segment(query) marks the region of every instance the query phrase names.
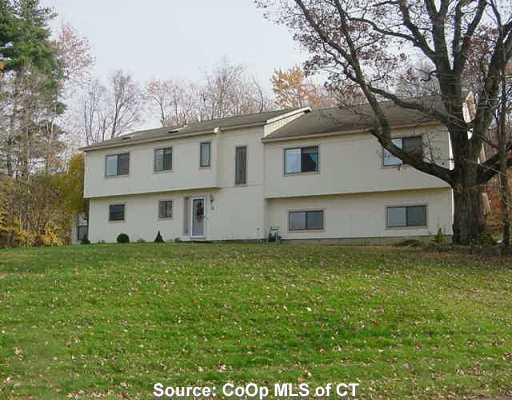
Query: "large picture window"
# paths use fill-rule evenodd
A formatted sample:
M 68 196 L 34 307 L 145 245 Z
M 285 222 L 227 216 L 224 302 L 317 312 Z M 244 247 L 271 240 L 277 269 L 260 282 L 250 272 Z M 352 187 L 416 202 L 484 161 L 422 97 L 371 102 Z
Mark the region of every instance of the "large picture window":
M 200 143 L 200 166 L 201 168 L 205 168 L 210 167 L 211 163 L 211 143 L 209 142 L 202 142 L 204 143 Z
M 427 207 L 422 205 L 423 206 L 412 206 L 390 207 L 387 208 L 387 227 L 393 228 L 402 227 L 416 227 L 427 226 Z
M 413 155 L 423 158 L 423 140 L 421 136 L 413 136 L 411 137 L 396 138 L 391 141 L 396 145 L 396 146 Z M 383 149 L 383 166 L 395 166 L 402 165 L 402 160 L 394 156 L 388 151 L 385 149 Z
M 285 174 L 294 174 L 308 172 L 317 172 L 319 169 L 319 151 L 318 146 L 312 146 L 310 147 L 295 148 L 289 149 L 285 149 Z
M 324 227 L 324 214 L 323 210 L 317 210 L 313 211 L 289 211 L 289 231 L 319 230 L 322 230 Z
M 106 168 L 105 175 L 109 177 L 116 176 L 129 175 L 129 166 L 130 162 L 129 153 L 122 153 L 124 154 L 107 155 L 105 164 Z
M 156 149 L 154 159 L 154 170 L 157 172 L 168 171 L 172 170 L 172 147 L 167 147 L 169 148 Z
M 109 221 L 124 221 L 125 219 L 125 205 L 123 204 L 115 204 L 109 206 Z

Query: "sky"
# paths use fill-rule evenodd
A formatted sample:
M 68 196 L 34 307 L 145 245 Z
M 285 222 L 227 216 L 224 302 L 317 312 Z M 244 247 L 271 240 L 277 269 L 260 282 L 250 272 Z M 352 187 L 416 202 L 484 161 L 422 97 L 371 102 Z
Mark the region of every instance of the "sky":
M 304 60 L 305 54 L 293 40 L 285 27 L 277 26 L 263 17 L 263 12 L 254 5 L 253 0 L 93 0 L 41 0 L 43 5 L 52 7 L 58 14 L 54 24 L 69 23 L 90 41 L 96 61 L 95 73 L 104 79 L 118 68 L 129 72 L 141 83 L 153 78 L 167 79 L 171 78 L 196 80 L 200 79 L 203 71 L 210 69 L 225 56 L 231 62 L 245 65 L 249 73 L 253 74 L 264 85 L 270 89 L 270 78 L 275 68 L 288 68 Z

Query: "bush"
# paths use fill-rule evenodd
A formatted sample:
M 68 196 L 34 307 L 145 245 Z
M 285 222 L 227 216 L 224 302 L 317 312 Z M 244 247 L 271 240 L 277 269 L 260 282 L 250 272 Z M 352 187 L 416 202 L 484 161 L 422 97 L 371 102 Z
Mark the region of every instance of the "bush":
M 157 234 L 157 235 L 154 241 L 156 243 L 164 243 L 164 240 L 159 230 Z
M 122 233 L 118 235 L 117 239 L 117 243 L 125 244 L 126 243 L 130 243 L 130 240 L 128 235 L 124 233 Z
M 437 234 L 434 236 L 433 241 L 436 244 L 441 244 L 445 243 L 446 239 L 441 228 L 439 228 Z
M 181 243 L 182 241 L 182 239 L 178 237 L 177 236 L 174 240 L 175 243 Z
M 139 238 L 137 241 L 137 243 L 146 243 L 146 242 L 143 238 Z
M 84 237 L 80 242 L 81 245 L 87 245 L 91 244 L 90 240 L 86 237 Z

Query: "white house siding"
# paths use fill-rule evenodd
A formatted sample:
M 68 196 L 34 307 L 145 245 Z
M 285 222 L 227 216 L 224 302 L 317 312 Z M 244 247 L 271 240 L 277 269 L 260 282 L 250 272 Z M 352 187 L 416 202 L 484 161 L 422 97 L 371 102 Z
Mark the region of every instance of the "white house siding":
M 215 145 L 216 135 L 212 134 L 203 136 L 163 141 L 152 143 L 98 150 L 87 152 L 86 161 L 84 193 L 86 198 L 167 191 L 202 188 L 211 188 L 217 186 L 216 164 L 215 165 L 217 146 Z M 105 156 L 113 154 L 120 154 L 130 152 L 130 162 L 129 175 L 114 177 L 105 177 Z M 173 147 L 172 171 L 154 172 L 154 149 Z M 204 141 L 211 141 L 211 168 L 199 168 L 199 144 Z
M 328 194 L 340 194 L 433 188 L 448 188 L 447 184 L 439 179 L 418 171 L 411 167 L 383 167 L 383 149 L 374 137 L 367 133 L 335 136 L 303 140 L 292 140 L 284 142 L 271 142 L 265 144 L 265 194 L 266 198 Z M 394 137 L 413 136 L 423 134 L 426 157 L 430 157 L 431 149 L 437 163 L 443 166 L 449 167 L 449 138 L 447 132 L 434 128 L 398 130 L 394 132 Z M 288 148 L 311 146 L 319 145 L 319 172 L 285 175 L 284 170 L 284 150 Z
M 220 190 L 206 190 L 171 192 L 113 197 L 90 200 L 89 225 L 89 239 L 94 243 L 101 241 L 114 242 L 120 233 L 127 233 L 132 241 L 142 239 L 146 241 L 153 241 L 159 230 L 166 241 L 178 238 L 189 241 L 189 236 L 184 234 L 184 197 L 206 197 L 206 240 L 232 240 L 237 239 L 252 240 L 264 238 L 264 226 L 261 188 L 255 187 L 231 188 Z M 125 204 L 125 221 L 109 222 L 109 208 L 110 204 Z M 173 217 L 169 219 L 159 219 L 158 214 L 158 203 L 163 200 L 173 200 Z M 247 207 L 251 207 L 249 213 Z
M 85 196 L 90 199 L 89 234 L 90 242 L 114 242 L 119 233 L 127 233 L 132 241 L 140 240 L 153 241 L 160 230 L 165 240 L 190 239 L 184 232 L 184 197 L 204 196 L 206 200 L 206 240 L 252 240 L 266 238 L 270 227 L 279 226 L 281 235 L 287 239 L 324 238 L 371 238 L 434 235 L 440 227 L 446 235 L 451 233 L 453 203 L 450 189 L 444 182 L 409 167 L 382 167 L 382 148 L 370 134 L 355 134 L 263 143 L 265 128 L 256 127 L 165 141 L 89 151 L 86 155 Z M 319 145 L 320 161 L 320 172 L 285 176 L 284 171 L 284 148 Z M 428 205 L 428 226 L 424 228 L 386 229 L 386 206 L 421 205 Z M 437 128 L 396 130 L 395 136 L 424 134 L 427 149 L 432 149 L 439 164 L 449 166 L 449 141 L 447 133 Z M 324 209 L 325 227 L 322 231 L 288 232 L 288 210 Z M 105 155 L 130 151 L 130 174 L 125 177 L 105 178 Z M 153 171 L 154 149 L 173 146 L 173 171 L 157 173 Z M 235 150 L 237 146 L 247 146 L 247 185 L 235 186 Z M 212 141 L 211 167 L 199 168 L 199 144 L 204 141 Z M 108 222 L 110 204 L 125 204 L 125 222 Z M 173 200 L 173 219 L 158 219 L 158 204 L 159 200 Z
M 348 195 L 318 196 L 312 197 L 272 199 L 268 200 L 267 208 L 269 215 L 267 228 L 274 227 L 279 227 L 280 235 L 285 239 L 305 239 L 316 238 L 320 239 L 337 238 L 391 238 L 398 237 L 435 235 L 440 227 L 445 235 L 452 235 L 452 197 L 450 189 L 428 189 L 424 190 L 372 193 Z M 405 206 L 408 205 L 427 205 L 427 214 L 428 226 L 424 228 L 386 228 L 386 208 L 390 206 Z M 324 230 L 314 231 L 289 232 L 288 227 L 288 212 L 299 210 L 324 210 Z
M 186 241 L 190 238 L 183 234 L 184 217 L 183 213 L 184 207 L 183 202 L 185 197 L 203 196 L 207 197 L 206 218 L 206 240 L 252 240 L 265 238 L 264 224 L 263 165 L 261 161 L 263 157 L 262 128 L 253 128 L 244 130 L 227 132 L 214 136 L 210 135 L 204 138 L 195 138 L 193 142 L 171 141 L 167 144 L 173 145 L 173 172 L 153 174 L 152 167 L 153 148 L 165 146 L 161 144 L 138 146 L 134 149 L 130 149 L 130 173 L 128 177 L 104 178 L 104 156 L 111 153 L 107 150 L 88 153 L 88 160 L 93 157 L 95 166 L 88 166 L 89 175 L 95 170 L 94 182 L 88 181 L 89 194 L 99 192 L 98 184 L 102 187 L 101 193 L 107 192 L 111 182 L 116 184 L 115 192 L 121 195 L 90 199 L 90 224 L 89 237 L 92 242 L 104 241 L 113 242 L 119 233 L 127 233 L 133 241 L 139 239 L 154 240 L 159 229 L 166 240 L 178 238 Z M 247 185 L 235 186 L 235 150 L 236 146 L 247 146 Z M 199 143 L 205 140 L 212 140 L 212 164 L 211 168 L 199 169 Z M 174 214 L 172 220 L 158 220 L 158 204 L 159 200 L 174 200 Z M 109 204 L 125 204 L 125 222 L 108 222 Z M 199 178 L 202 172 L 207 177 L 215 177 L 215 187 L 209 187 L 209 180 Z M 187 188 L 193 182 L 201 182 L 194 191 Z M 150 181 L 161 177 L 166 180 L 156 185 Z M 141 191 L 154 191 L 159 188 L 158 193 L 131 194 Z M 125 186 L 117 186 L 117 182 L 125 180 Z M 153 190 L 147 189 L 148 184 Z

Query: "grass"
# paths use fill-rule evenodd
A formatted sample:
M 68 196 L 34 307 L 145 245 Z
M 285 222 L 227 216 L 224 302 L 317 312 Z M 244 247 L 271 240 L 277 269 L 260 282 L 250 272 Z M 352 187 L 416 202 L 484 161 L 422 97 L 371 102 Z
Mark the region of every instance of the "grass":
M 151 399 L 153 384 L 159 382 L 173 386 L 194 384 L 222 386 L 225 382 L 245 383 L 306 382 L 312 386 L 334 382 L 360 382 L 360 399 L 427 399 L 503 395 L 512 391 L 512 260 L 484 259 L 452 254 L 425 254 L 416 249 L 306 245 L 204 244 L 132 244 L 8 250 L 0 250 L 0 399 L 108 398 Z

